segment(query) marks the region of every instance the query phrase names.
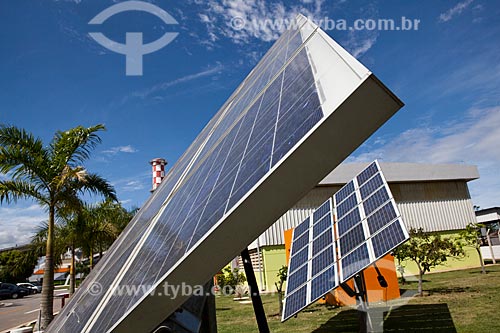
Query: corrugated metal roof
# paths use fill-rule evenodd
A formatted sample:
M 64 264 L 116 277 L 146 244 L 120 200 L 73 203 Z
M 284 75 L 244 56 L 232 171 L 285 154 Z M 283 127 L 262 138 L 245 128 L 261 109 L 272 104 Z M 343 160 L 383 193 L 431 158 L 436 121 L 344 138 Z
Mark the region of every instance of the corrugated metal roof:
M 380 163 L 381 168 L 388 182 L 419 182 L 442 181 L 448 181 L 459 180 L 470 181 L 479 178 L 479 173 L 477 167 L 472 165 L 458 164 L 431 164 L 409 163 Z M 346 163 L 340 165 L 321 181 L 319 185 L 332 185 L 345 184 L 357 175 L 361 171 L 368 166 L 369 163 Z

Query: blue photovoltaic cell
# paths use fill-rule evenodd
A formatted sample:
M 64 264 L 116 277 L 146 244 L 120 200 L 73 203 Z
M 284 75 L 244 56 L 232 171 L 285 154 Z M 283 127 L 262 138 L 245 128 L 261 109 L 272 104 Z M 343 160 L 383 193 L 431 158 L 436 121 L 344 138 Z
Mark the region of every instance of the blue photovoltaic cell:
M 285 305 L 284 314 L 284 319 L 287 319 L 304 308 L 307 304 L 307 286 L 304 286 L 289 296 L 287 296 Z
M 341 260 L 341 264 L 343 276 L 343 282 L 347 280 L 370 264 L 370 260 L 366 243 L 356 249 L 348 255 Z
M 287 293 L 292 292 L 306 282 L 307 282 L 308 265 L 302 267 L 295 272 L 290 275 L 287 280 Z
M 309 230 L 308 230 L 302 234 L 298 239 L 293 242 L 293 249 L 295 253 L 304 247 L 309 243 Z
M 294 230 L 294 240 L 295 240 L 300 236 L 306 231 L 307 231 L 310 225 L 309 216 L 308 218 L 299 224 Z
M 361 218 L 360 215 L 359 210 L 360 209 L 356 208 L 349 213 L 339 220 L 338 219 L 337 223 L 339 234 L 338 236 L 341 237 L 351 228 L 355 225 L 361 222 Z
M 315 238 L 325 231 L 327 229 L 332 226 L 331 214 L 327 214 L 313 226 L 313 238 Z
M 335 195 L 335 201 L 337 205 L 351 194 L 354 192 L 354 183 L 355 182 L 351 181 L 339 190 Z
M 332 213 L 330 199 L 315 210 L 309 217 L 314 223 L 312 228 L 307 228 L 303 225 L 303 221 L 294 231 L 294 239 L 292 243 L 292 250 L 289 264 L 285 306 L 284 319 L 300 310 L 308 304 L 307 301 L 294 311 L 290 310 L 289 307 L 297 306 L 296 301 L 292 300 L 299 298 L 296 294 L 295 290 L 307 290 L 308 284 L 304 285 L 308 280 L 316 275 L 323 274 L 321 278 L 317 279 L 314 283 L 320 287 L 316 292 L 320 292 L 330 284 L 326 281 L 326 273 L 320 273 L 334 264 L 335 258 L 335 245 L 333 241 L 333 234 Z M 309 232 L 313 232 L 313 240 L 309 242 L 310 236 Z M 334 274 L 333 269 L 328 269 L 333 272 L 329 274 Z
M 395 219 L 397 215 L 392 202 L 389 202 L 367 218 L 367 222 L 371 235 L 375 233 L 380 229 Z
M 352 229 L 339 239 L 341 255 L 344 256 L 353 249 L 365 241 L 365 238 L 362 224 L 358 224 L 357 226 Z
M 401 227 L 401 222 L 398 220 L 388 226 L 372 237 L 372 242 L 374 250 L 375 256 L 378 258 L 384 255 L 389 252 L 402 242 L 406 240 L 406 237 Z
M 334 250 L 333 245 L 328 246 L 330 247 L 325 248 L 325 250 L 312 259 L 312 276 L 316 275 L 318 273 L 330 265 L 334 262 Z
M 304 48 L 294 59 L 294 66 L 290 64 L 285 72 L 285 77 L 283 81 L 283 91 L 298 98 L 283 99 L 281 102 L 278 120 L 276 124 L 275 138 L 278 143 L 275 146 L 272 157 L 272 165 L 274 165 L 323 117 L 319 99 L 314 78 L 310 72 L 310 68 L 306 50 Z M 303 110 L 307 112 L 299 112 Z
M 313 223 L 314 223 L 318 222 L 321 218 L 331 211 L 330 204 L 330 200 L 328 200 L 320 206 L 313 214 Z
M 370 214 L 383 204 L 389 200 L 389 196 L 384 186 L 383 188 L 381 188 L 366 200 L 363 202 L 363 206 L 365 211 L 366 216 L 370 215 Z
M 332 243 L 333 240 L 332 235 L 332 229 L 328 227 L 327 231 L 322 234 L 317 238 L 313 241 L 313 245 L 312 256 L 314 256 L 320 252 Z
M 383 185 L 383 181 L 380 173 L 378 173 L 361 187 L 360 189 L 361 197 L 363 200 L 365 199 L 372 193 L 377 189 Z
M 341 218 L 348 212 L 357 205 L 357 199 L 355 193 L 351 195 L 346 199 L 341 204 L 337 206 L 337 219 Z
M 298 252 L 292 249 L 293 253 L 292 252 L 292 257 L 290 258 L 290 262 L 289 273 L 293 272 L 302 265 L 307 262 L 309 253 L 309 248 L 307 247 Z
M 311 302 L 315 301 L 326 294 L 331 291 L 337 286 L 335 277 L 336 275 L 336 267 L 337 266 L 333 265 L 326 270 L 315 277 L 311 280 Z
M 358 186 L 361 186 L 376 173 L 379 171 L 376 163 L 374 162 L 371 164 L 365 169 L 357 176 Z

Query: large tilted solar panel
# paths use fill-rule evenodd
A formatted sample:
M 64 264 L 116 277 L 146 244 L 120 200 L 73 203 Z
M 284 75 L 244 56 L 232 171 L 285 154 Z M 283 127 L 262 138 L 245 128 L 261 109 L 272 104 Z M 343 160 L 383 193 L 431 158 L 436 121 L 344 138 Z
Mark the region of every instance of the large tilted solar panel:
M 297 226 L 293 232 L 286 290 L 286 295 L 283 317 L 285 320 L 292 316 L 333 289 L 338 286 L 337 273 L 337 266 L 335 260 L 335 245 L 334 241 L 331 198 L 323 204 L 309 217 Z
M 201 285 L 273 223 L 309 189 L 313 187 L 403 105 L 374 75 L 305 17 L 299 16 L 295 25 L 281 36 L 216 114 L 169 172 L 165 179 L 50 326 L 48 332 L 150 332 L 180 306 L 190 295 L 183 295 L 173 298 L 163 296 L 164 285 Z M 359 119 L 364 119 L 363 127 L 344 134 L 343 129 L 355 126 Z M 331 142 L 343 142 L 332 153 Z M 100 292 L 92 292 L 97 282 Z
M 377 161 L 376 160 L 333 196 L 336 220 L 335 228 L 338 236 L 337 243 L 340 266 L 340 283 L 347 281 L 359 272 L 394 249 L 409 238 L 407 231 L 388 185 Z
M 295 228 L 293 234 L 284 309 L 282 321 L 286 320 L 351 278 L 407 240 L 409 237 L 387 183 L 376 160 L 344 186 L 330 199 L 323 204 L 309 217 Z

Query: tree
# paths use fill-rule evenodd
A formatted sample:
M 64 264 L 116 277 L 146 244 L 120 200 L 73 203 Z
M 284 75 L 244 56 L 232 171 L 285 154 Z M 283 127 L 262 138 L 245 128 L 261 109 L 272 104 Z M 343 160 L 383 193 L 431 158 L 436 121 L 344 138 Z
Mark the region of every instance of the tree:
M 32 275 L 35 266 L 37 262 L 37 258 L 32 251 L 25 251 L 14 250 L 6 252 L 0 253 L 0 282 L 16 283 L 26 281 L 28 277 Z
M 480 248 L 481 244 L 481 229 L 482 225 L 478 224 L 471 223 L 466 226 L 466 228 L 460 232 L 461 239 L 463 240 L 465 246 L 473 247 L 477 251 L 479 258 L 482 273 L 486 275 L 486 272 L 481 252 Z
M 422 228 L 416 229 L 418 230 L 412 228 L 409 233 L 411 238 L 405 243 L 399 246 L 395 251 L 395 255 L 397 259 L 403 261 L 409 259 L 416 263 L 419 273 L 418 294 L 423 297 L 423 291 L 422 287 L 424 274 L 434 267 L 446 262 L 448 257 L 460 257 L 465 255 L 464 251 L 460 242 L 450 238 L 443 238 L 440 234 L 436 233 L 424 232 Z
M 82 267 L 79 268 L 80 272 L 88 272 L 93 266 L 93 257 L 95 249 L 99 249 L 100 257 L 102 256 L 102 251 L 106 250 L 118 236 L 134 215 L 122 207 L 120 203 L 107 200 L 93 205 L 90 205 L 80 201 L 74 202 L 71 207 L 65 206 L 59 210 L 55 227 L 54 255 L 55 261 L 55 266 L 60 266 L 60 259 L 68 250 L 71 252 L 70 281 L 69 291 L 70 295 L 74 293 L 76 286 L 76 257 L 75 253 L 77 249 L 82 249 L 83 254 L 89 256 L 89 270 Z M 46 223 L 39 228 L 32 240 L 32 245 L 38 249 L 46 242 L 48 228 Z
M 87 128 L 79 126 L 67 131 L 57 131 L 53 138 L 48 146 L 44 146 L 43 141 L 25 130 L 12 126 L 0 125 L 0 172 L 7 174 L 8 179 L 0 181 L 0 203 L 6 203 L 16 202 L 21 199 L 33 199 L 48 210 L 47 233 L 45 255 L 45 264 L 41 304 L 41 330 L 46 329 L 53 317 L 54 265 L 54 234 L 56 213 L 62 206 L 71 204 L 78 200 L 78 196 L 86 192 L 92 194 L 101 194 L 116 201 L 115 191 L 112 186 L 105 180 L 96 174 L 90 173 L 81 165 L 90 157 L 90 153 L 101 140 L 97 133 L 105 129 L 102 124 Z
M 230 287 L 231 293 L 235 292 L 237 286 L 243 284 L 246 280 L 246 276 L 240 272 L 238 268 L 234 268 L 232 271 L 230 267 L 226 267 L 221 271 L 223 272 L 216 275 L 218 286 L 225 291 L 227 287 Z
M 53 255 L 53 260 L 54 268 L 58 268 L 62 263 L 62 258 L 64 254 L 67 250 L 66 239 L 65 241 L 64 231 L 59 224 L 55 224 L 54 226 Z M 48 223 L 45 222 L 38 227 L 35 232 L 31 239 L 31 247 L 32 251 L 37 258 L 45 255 L 48 233 Z
M 279 279 L 275 284 L 276 289 L 278 293 L 279 309 L 279 313 L 280 317 L 282 316 L 283 306 L 283 300 L 282 302 L 283 296 L 283 285 L 284 283 L 287 279 L 287 273 L 288 267 L 286 266 L 282 266 L 279 270 L 277 274 L 277 276 Z
M 75 251 L 82 242 L 83 235 L 85 230 L 84 222 L 82 216 L 82 212 L 85 204 L 81 203 L 73 207 L 71 207 L 59 215 L 61 216 L 59 228 L 60 232 L 60 242 L 65 249 L 71 251 L 70 276 L 69 294 L 71 295 L 75 292 L 76 284 L 75 256 L 76 257 Z
M 133 216 L 133 214 L 122 207 L 120 203 L 115 202 L 107 200 L 95 205 L 84 205 L 81 216 L 83 221 L 82 242 L 81 246 L 85 254 L 90 258 L 90 269 L 94 267 L 93 257 L 97 250 L 99 254 L 99 260 L 102 256 L 102 252 L 110 246 L 126 226 Z
M 122 207 L 120 203 L 108 199 L 102 202 L 92 205 L 80 202 L 73 207 L 66 207 L 60 211 L 57 225 L 60 235 L 60 241 L 65 253 L 68 249 L 71 253 L 70 278 L 69 294 L 73 294 L 76 286 L 76 269 L 75 250 L 80 249 L 89 259 L 89 269 L 92 269 L 94 265 L 93 257 L 96 250 L 99 250 L 99 258 L 102 258 L 102 252 L 106 250 L 114 241 L 132 218 L 133 214 Z

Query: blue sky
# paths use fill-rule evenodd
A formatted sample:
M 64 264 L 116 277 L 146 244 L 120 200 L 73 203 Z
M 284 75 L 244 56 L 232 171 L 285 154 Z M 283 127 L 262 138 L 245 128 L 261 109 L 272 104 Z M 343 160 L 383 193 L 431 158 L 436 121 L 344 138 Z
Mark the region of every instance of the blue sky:
M 418 30 L 404 31 L 364 30 L 327 30 L 328 34 L 359 59 L 405 102 L 406 106 L 350 157 L 349 161 L 369 161 L 376 158 L 385 161 L 476 164 L 482 178 L 469 184 L 473 202 L 483 208 L 500 205 L 500 151 L 497 146 L 500 141 L 500 42 L 500 4 L 496 1 L 468 0 L 458 1 L 326 1 L 319 0 L 285 1 L 240 0 L 236 1 L 151 1 L 172 15 L 179 25 L 167 25 L 154 15 L 141 12 L 126 12 L 113 16 L 96 29 L 87 22 L 104 9 L 119 1 L 86 0 L 5 0 L 0 3 L 0 39 L 2 46 L 0 57 L 0 122 L 23 127 L 48 141 L 56 130 L 104 123 L 108 130 L 101 135 L 103 140 L 86 167 L 110 180 L 116 188 L 120 198 L 126 207 L 139 206 L 147 199 L 151 185 L 149 159 L 164 156 L 172 165 L 279 35 L 280 25 L 250 24 L 256 20 L 292 18 L 299 12 L 318 21 L 325 19 L 345 20 L 349 26 L 357 19 L 394 19 L 398 25 L 402 17 L 420 20 Z M 154 41 L 166 32 L 179 32 L 177 38 L 161 50 L 144 56 L 144 76 L 125 76 L 125 56 L 106 50 L 88 36 L 91 31 L 100 31 L 113 40 L 124 43 L 126 32 L 143 32 L 145 42 Z M 44 211 L 33 203 L 25 202 L 16 205 L 0 205 L 0 248 L 26 242 L 35 225 L 46 219 Z M 245 18 L 247 23 L 240 31 L 231 25 L 233 17 Z

